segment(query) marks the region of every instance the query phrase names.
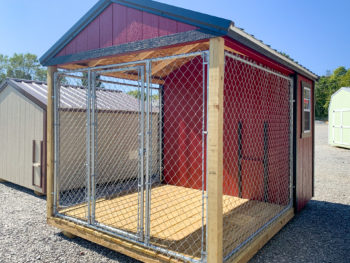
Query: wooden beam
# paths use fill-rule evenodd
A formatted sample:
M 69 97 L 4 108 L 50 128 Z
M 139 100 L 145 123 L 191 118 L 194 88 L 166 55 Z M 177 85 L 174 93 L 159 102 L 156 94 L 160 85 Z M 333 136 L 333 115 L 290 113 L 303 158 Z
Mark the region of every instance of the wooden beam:
M 54 112 L 53 99 L 52 99 L 54 92 L 54 74 L 57 70 L 57 67 L 53 66 L 49 66 L 47 69 L 47 86 L 48 90 L 47 111 L 47 168 L 47 218 L 53 217 L 53 192 L 54 170 L 54 120 L 53 116 Z
M 48 218 L 48 224 L 63 230 L 64 231 L 92 242 L 108 248 L 138 260 L 142 262 L 153 263 L 180 263 L 180 261 L 173 258 L 157 252 L 144 248 L 140 246 L 103 233 L 62 219 L 56 218 Z
M 294 216 L 294 211 L 291 207 L 287 212 L 274 222 L 266 229 L 256 237 L 249 243 L 242 247 L 242 248 L 238 254 L 234 256 L 226 262 L 235 263 L 245 263 L 249 261 L 264 245 L 284 227 Z
M 207 154 L 208 162 L 208 220 L 208 255 L 207 262 L 212 263 L 223 262 L 223 100 L 224 78 L 224 39 L 220 37 L 211 39 L 209 51 L 210 55 L 209 60 L 209 68 L 208 121 L 208 150 Z
M 152 68 L 152 75 L 156 75 L 165 68 L 175 62 L 176 62 L 177 59 L 168 59 L 160 62 L 153 67 Z M 188 45 L 183 47 L 179 49 L 173 54 L 171 55 L 177 55 L 189 53 L 195 50 L 202 43 L 195 43 L 197 44 Z

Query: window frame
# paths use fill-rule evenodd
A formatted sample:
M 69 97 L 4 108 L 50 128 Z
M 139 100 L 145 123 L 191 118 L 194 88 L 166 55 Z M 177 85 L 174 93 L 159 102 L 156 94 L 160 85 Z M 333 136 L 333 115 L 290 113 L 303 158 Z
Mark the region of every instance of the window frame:
M 301 81 L 301 123 L 302 121 L 301 130 L 301 137 L 303 138 L 307 137 L 311 137 L 312 133 L 312 118 L 313 102 L 312 89 L 311 84 L 307 82 Z M 305 89 L 308 90 L 309 90 L 310 95 L 309 100 L 309 108 L 307 111 L 304 107 L 304 93 Z M 308 112 L 310 116 L 310 119 L 309 128 L 307 131 L 305 128 L 305 113 Z

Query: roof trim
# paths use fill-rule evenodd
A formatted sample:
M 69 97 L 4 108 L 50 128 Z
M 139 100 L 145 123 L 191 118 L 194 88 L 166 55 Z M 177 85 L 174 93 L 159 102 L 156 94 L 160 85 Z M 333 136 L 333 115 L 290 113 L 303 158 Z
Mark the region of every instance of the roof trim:
M 100 49 L 87 51 L 65 56 L 54 57 L 45 62 L 44 66 L 60 65 L 65 64 L 72 62 L 85 61 L 83 60 L 94 59 L 116 55 L 132 52 L 163 47 L 168 46 L 190 42 L 198 41 L 215 37 L 216 35 L 208 33 L 203 32 L 199 30 L 192 30 L 194 31 L 189 31 L 160 37 L 152 39 L 148 39 L 135 42 L 118 45 Z
M 228 29 L 233 22 L 230 20 L 206 14 L 187 9 L 158 2 L 150 0 L 111 0 L 112 2 L 153 14 L 182 22 L 204 29 L 206 29 L 215 33 L 223 34 L 227 33 Z
M 26 91 L 21 88 L 21 87 L 17 85 L 16 81 L 21 81 L 29 83 L 34 83 L 47 84 L 44 82 L 34 81 L 30 80 L 18 79 L 6 78 L 0 85 L 0 93 L 7 87 L 9 86 L 13 88 L 17 91 L 22 95 L 33 102 L 38 106 L 45 111 L 46 111 L 47 107 L 47 105 Z
M 91 22 L 107 8 L 110 4 L 115 3 L 123 5 L 132 8 L 151 13 L 164 17 L 176 20 L 182 22 L 207 30 L 212 33 L 221 35 L 226 34 L 229 27 L 233 22 L 229 20 L 181 8 L 165 4 L 150 0 L 100 0 L 75 24 L 45 53 L 41 56 L 39 60 L 42 65 L 46 65 L 48 60 L 50 60 L 71 41 Z
M 258 40 L 251 35 L 236 27 L 231 25 L 229 29 L 228 36 L 251 48 L 256 51 L 257 51 L 287 67 L 292 69 L 298 73 L 310 78 L 313 80 L 318 80 L 320 76 L 318 76 L 299 64 L 288 58 L 284 56 L 278 52 L 262 42 Z

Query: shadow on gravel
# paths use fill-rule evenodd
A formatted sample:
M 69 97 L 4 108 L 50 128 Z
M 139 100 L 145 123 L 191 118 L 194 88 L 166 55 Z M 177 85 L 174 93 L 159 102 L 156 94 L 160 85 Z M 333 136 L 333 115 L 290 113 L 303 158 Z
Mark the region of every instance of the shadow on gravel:
M 296 215 L 291 222 L 263 248 L 250 262 L 333 262 L 344 263 L 350 262 L 350 206 L 341 204 L 326 202 L 312 200 L 301 213 Z
M 73 238 L 75 239 L 70 239 L 65 236 L 60 232 L 61 233 L 54 234 L 61 238 L 74 243 L 86 249 L 93 251 L 98 254 L 102 255 L 107 258 L 113 260 L 115 260 L 120 263 L 136 263 L 141 262 L 124 255 L 104 247 L 86 240 L 79 237 Z M 83 252 L 78 251 L 76 252 L 82 256 L 84 256 Z
M 22 192 L 26 194 L 30 195 L 39 199 L 46 200 L 46 196 L 39 196 L 35 194 L 33 190 L 17 185 L 9 182 L 1 182 L 0 184 L 2 184 L 14 190 Z

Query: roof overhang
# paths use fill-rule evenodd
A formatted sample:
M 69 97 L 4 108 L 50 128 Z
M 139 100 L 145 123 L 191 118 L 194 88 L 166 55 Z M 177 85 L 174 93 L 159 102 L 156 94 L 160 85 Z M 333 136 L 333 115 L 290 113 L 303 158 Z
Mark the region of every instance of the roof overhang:
M 208 38 L 219 36 L 226 36 L 256 51 L 304 76 L 314 80 L 318 80 L 318 76 L 312 72 L 291 59 L 284 56 L 277 51 L 240 29 L 234 26 L 233 22 L 229 20 L 161 3 L 149 0 L 100 0 L 65 34 L 40 58 L 41 64 L 45 66 L 56 65 L 70 62 L 95 58 L 99 56 L 110 56 L 119 54 L 122 52 L 127 52 L 136 51 L 144 49 L 177 44 Z M 153 39 L 140 41 L 102 49 L 89 51 L 77 54 L 63 56 L 56 58 L 54 57 L 87 26 L 91 22 L 108 7 L 112 3 L 118 4 L 150 13 L 192 25 L 198 28 L 198 30 L 191 31 Z

